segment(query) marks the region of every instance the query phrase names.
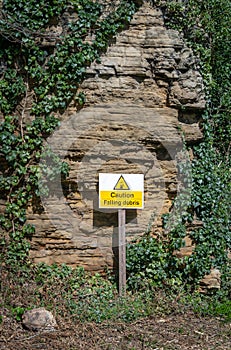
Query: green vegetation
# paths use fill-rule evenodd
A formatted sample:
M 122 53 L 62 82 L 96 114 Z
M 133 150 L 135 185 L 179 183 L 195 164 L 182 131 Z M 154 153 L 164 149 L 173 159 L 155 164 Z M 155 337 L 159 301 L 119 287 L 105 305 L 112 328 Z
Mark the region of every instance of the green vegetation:
M 91 62 L 100 60 L 100 55 L 106 48 L 113 36 L 128 23 L 136 9 L 134 2 L 124 1 L 115 9 L 112 5 L 112 10 L 105 18 L 101 17 L 105 8 L 97 2 L 86 0 L 78 0 L 45 2 L 27 1 L 12 1 L 4 0 L 2 10 L 2 17 L 0 21 L 0 58 L 2 62 L 0 88 L 0 109 L 5 121 L 0 126 L 0 141 L 1 145 L 0 160 L 3 165 L 2 173 L 0 177 L 0 195 L 7 201 L 5 214 L 0 216 L 0 223 L 4 233 L 1 239 L 1 244 L 4 254 L 4 260 L 10 263 L 18 262 L 27 258 L 29 247 L 28 241 L 34 232 L 34 228 L 26 223 L 26 209 L 30 201 L 39 195 L 38 182 L 44 172 L 51 181 L 61 172 L 64 177 L 68 174 L 67 164 L 63 162 L 48 149 L 44 147 L 44 140 L 59 126 L 59 119 L 54 115 L 61 114 L 73 99 L 80 108 L 84 102 L 84 97 L 82 93 L 77 91 L 79 84 L 83 79 L 86 68 Z M 75 13 L 75 19 L 62 25 L 62 33 L 58 36 L 51 32 L 49 28 L 52 24 L 65 21 L 65 13 L 68 9 L 71 14 Z M 51 160 L 52 166 L 41 168 L 38 164 L 39 160 L 42 155 Z M 45 182 L 40 188 L 47 194 L 48 189 Z M 87 36 L 93 37 L 91 41 L 86 40 Z M 49 41 L 48 45 L 43 42 Z
M 36 307 L 43 306 L 64 317 L 68 315 L 71 318 L 86 321 L 91 321 L 100 322 L 111 319 L 128 322 L 142 316 L 143 317 L 149 315 L 153 310 L 154 304 L 154 300 L 150 291 L 136 295 L 128 294 L 127 297 L 119 298 L 115 281 L 113 277 L 109 275 L 105 278 L 97 274 L 93 276 L 85 272 L 83 268 L 79 268 L 73 269 L 64 265 L 59 267 L 55 265 L 49 266 L 43 264 L 35 266 L 31 266 L 27 268 L 19 268 L 15 270 L 4 269 L 4 281 L 2 281 L 2 287 L 3 305 L 11 310 L 13 316 L 19 321 L 24 311 Z M 164 310 L 165 306 L 158 305 L 160 311 Z M 14 277 L 17 272 L 17 279 Z
M 231 68 L 230 63 L 231 47 L 230 43 L 231 37 L 230 17 L 231 9 L 231 3 L 224 0 L 211 0 L 204 2 L 197 0 L 190 0 L 186 1 L 158 1 L 164 12 L 167 25 L 182 32 L 189 44 L 200 59 L 200 69 L 204 78 L 207 100 L 207 106 L 203 116 L 202 126 L 204 134 L 204 141 L 198 146 L 194 146 L 194 159 L 192 163 L 192 188 L 191 203 L 188 203 L 188 212 L 182 216 L 182 221 L 178 227 L 168 234 L 167 240 L 159 241 L 146 236 L 135 245 L 131 245 L 128 254 L 128 270 L 130 271 L 129 282 L 132 288 L 139 288 L 141 279 L 143 285 L 147 283 L 158 285 L 165 283 L 174 284 L 187 284 L 195 288 L 200 279 L 214 267 L 219 269 L 222 273 L 222 287 L 224 292 L 228 293 L 231 281 L 230 259 L 228 259 L 228 252 L 231 248 L 230 218 L 231 198 L 230 148 L 231 144 L 231 114 L 230 80 Z M 189 233 L 196 246 L 192 255 L 181 259 L 172 256 L 172 252 L 179 249 L 185 244 L 183 239 L 186 234 L 186 225 L 195 219 L 202 221 L 201 227 Z
M 196 304 L 196 297 L 193 301 L 193 307 L 194 311 L 202 316 L 211 316 L 222 317 L 224 321 L 229 322 L 231 321 L 231 301 L 227 299 L 221 300 L 220 300 L 216 298 L 207 298 L 205 297 L 200 299 L 198 304 Z
M 2 296 L 0 306 L 8 309 L 16 320 L 20 321 L 24 312 L 33 308 L 42 306 L 51 311 L 58 317 L 66 318 L 74 321 L 91 322 L 95 322 L 100 323 L 106 320 L 117 322 L 130 322 L 140 318 L 156 315 L 157 316 L 169 315 L 173 313 L 183 313 L 188 310 L 194 310 L 198 315 L 205 316 L 219 316 L 225 321 L 230 321 L 230 301 L 221 295 L 205 296 L 198 293 L 190 294 L 186 293 L 182 288 L 177 288 L 173 291 L 169 290 L 168 287 L 162 289 L 151 287 L 137 293 L 128 292 L 126 296 L 119 298 L 114 277 L 110 275 L 104 276 L 97 274 L 93 276 L 85 272 L 83 268 L 70 268 L 65 265 L 59 266 L 54 265 L 50 266 L 42 264 L 40 265 L 14 268 L 2 267 L 1 292 Z
M 51 180 L 61 173 L 65 177 L 68 173 L 68 166 L 43 145 L 46 138 L 60 125 L 57 115 L 61 115 L 72 101 L 79 109 L 84 103 L 85 96 L 77 89 L 83 79 L 86 68 L 95 60 L 99 61 L 101 53 L 105 50 L 115 34 L 126 26 L 139 6 L 140 1 L 124 1 L 103 18 L 104 6 L 95 1 L 83 0 L 50 1 L 18 0 L 3 0 L 0 24 L 0 109 L 4 120 L 0 127 L 0 161 L 2 165 L 0 180 L 0 195 L 6 202 L 6 212 L 0 216 L 2 230 L 1 237 L 2 282 L 3 304 L 10 308 L 18 320 L 25 309 L 42 305 L 83 319 L 100 322 L 105 319 L 117 319 L 129 321 L 141 316 L 167 309 L 152 296 L 158 288 L 170 288 L 176 294 L 184 287 L 190 291 L 195 289 L 201 277 L 213 267 L 219 268 L 222 273 L 222 293 L 205 302 L 201 295 L 198 312 L 224 316 L 230 320 L 229 303 L 226 298 L 230 287 L 230 262 L 227 254 L 231 247 L 230 222 L 230 142 L 231 130 L 230 115 L 231 29 L 230 22 L 231 4 L 225 0 L 149 1 L 155 6 L 161 6 L 165 14 L 166 24 L 181 31 L 200 59 L 200 68 L 204 78 L 207 98 L 207 107 L 203 117 L 204 142 L 194 148 L 192 201 L 181 222 L 164 240 L 153 239 L 148 232 L 138 243 L 130 245 L 128 252 L 128 285 L 131 291 L 139 290 L 138 294 L 130 294 L 124 299 L 117 298 L 116 284 L 113 280 L 95 276 L 89 276 L 81 269 L 71 270 L 67 267 L 32 266 L 28 261 L 29 239 L 34 233 L 34 228 L 26 223 L 26 210 L 31 200 L 39 196 L 38 181 L 43 170 Z M 179 259 L 171 254 L 182 246 L 187 224 L 196 218 L 202 222 L 202 226 L 189 234 L 197 246 L 192 256 Z M 41 169 L 38 164 L 43 153 L 52 160 L 52 168 Z M 62 34 L 56 36 L 50 29 L 52 25 L 59 22 L 63 18 Z M 73 20 L 65 23 L 65 13 L 68 9 L 73 15 Z M 45 182 L 43 190 L 47 191 Z

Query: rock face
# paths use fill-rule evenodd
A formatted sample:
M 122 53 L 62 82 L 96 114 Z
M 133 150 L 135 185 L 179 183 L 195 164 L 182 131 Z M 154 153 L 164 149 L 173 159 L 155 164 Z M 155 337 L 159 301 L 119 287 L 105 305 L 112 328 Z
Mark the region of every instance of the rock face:
M 172 201 L 185 188 L 177 170 L 177 163 L 181 161 L 188 162 L 188 155 L 183 151 L 182 131 L 189 145 L 200 141 L 203 137 L 199 127 L 200 114 L 205 105 L 202 79 L 198 70 L 196 59 L 177 31 L 167 29 L 164 25 L 163 15 L 159 9 L 155 9 L 146 4 L 137 12 L 128 28 L 119 34 L 103 56 L 101 62 L 92 64 L 87 70 L 86 78 L 80 87 L 86 96 L 86 103 L 84 108 L 78 112 L 71 106 L 65 114 L 60 129 L 48 141 L 53 150 L 62 156 L 70 164 L 70 176 L 64 181 L 55 178 L 50 186 L 52 194 L 51 198 L 41 198 L 44 209 L 36 203 L 28 210 L 29 222 L 35 225 L 36 233 L 32 241 L 31 257 L 35 262 L 58 263 L 66 263 L 72 266 L 81 265 L 90 270 L 101 270 L 106 266 L 116 266 L 117 236 L 117 212 L 110 210 L 100 211 L 98 207 L 98 172 L 143 173 L 145 177 L 145 210 L 128 210 L 126 229 L 128 241 L 150 229 L 161 234 L 161 215 L 170 211 Z M 173 208 L 169 228 L 175 223 L 181 213 Z
M 204 276 L 204 277 L 200 282 L 200 291 L 203 292 L 207 292 L 208 290 L 215 289 L 220 289 L 221 283 L 221 274 L 219 270 L 217 269 L 212 269 L 210 273 L 210 274 Z

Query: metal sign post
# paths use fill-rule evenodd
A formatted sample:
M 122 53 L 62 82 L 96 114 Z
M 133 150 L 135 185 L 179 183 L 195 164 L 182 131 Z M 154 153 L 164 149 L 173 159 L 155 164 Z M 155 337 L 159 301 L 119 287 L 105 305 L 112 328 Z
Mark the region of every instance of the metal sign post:
M 118 230 L 119 258 L 119 295 L 121 296 L 125 294 L 126 292 L 126 235 L 125 231 L 126 217 L 126 210 L 124 209 L 119 209 L 118 212 Z

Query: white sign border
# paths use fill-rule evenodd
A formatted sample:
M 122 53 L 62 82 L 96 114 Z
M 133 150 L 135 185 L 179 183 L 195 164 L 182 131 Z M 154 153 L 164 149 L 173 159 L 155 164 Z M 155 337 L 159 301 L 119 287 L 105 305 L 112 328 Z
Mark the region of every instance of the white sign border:
M 99 209 L 128 209 L 135 210 L 133 209 L 139 210 L 144 208 L 144 174 L 138 173 L 140 174 L 134 173 L 135 174 L 129 173 L 99 173 L 99 202 L 98 200 Z M 130 189 L 125 191 L 139 191 L 142 192 L 142 206 L 138 207 L 122 206 L 107 206 L 109 207 L 104 206 L 100 206 L 100 192 L 103 191 L 113 191 L 116 184 L 121 176 L 123 177 L 127 184 L 129 188 Z M 122 192 L 126 190 L 121 190 L 121 192 Z M 115 190 L 118 191 L 120 190 Z

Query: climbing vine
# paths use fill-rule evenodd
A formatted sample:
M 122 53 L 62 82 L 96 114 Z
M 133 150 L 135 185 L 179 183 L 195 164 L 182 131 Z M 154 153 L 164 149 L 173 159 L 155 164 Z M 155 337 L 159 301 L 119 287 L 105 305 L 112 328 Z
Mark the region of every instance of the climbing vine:
M 130 20 L 142 1 L 121 0 L 118 5 L 109 2 L 84 0 L 54 0 L 50 1 L 20 0 L 3 0 L 0 19 L 0 110 L 2 121 L 0 128 L 0 160 L 1 164 L 0 183 L 0 195 L 6 205 L 5 213 L 0 215 L 0 221 L 2 229 L 1 244 L 4 260 L 12 263 L 27 258 L 29 249 L 28 240 L 34 232 L 34 228 L 26 223 L 26 210 L 33 197 L 39 194 L 38 183 L 41 173 L 38 163 L 43 153 L 52 160 L 53 168 L 42 169 L 50 179 L 61 173 L 65 176 L 68 172 L 68 167 L 44 145 L 44 141 L 59 125 L 59 117 L 72 102 L 80 109 L 86 99 L 78 88 L 84 77 L 86 69 L 93 61 L 100 61 L 100 55 L 107 47 L 111 40 Z M 204 78 L 207 100 L 207 106 L 203 118 L 204 142 L 194 148 L 192 199 L 188 210 L 179 226 L 163 241 L 146 236 L 128 250 L 129 285 L 138 287 L 139 281 L 147 279 L 158 285 L 167 282 L 178 284 L 182 282 L 195 283 L 213 267 L 218 267 L 222 272 L 224 286 L 228 287 L 230 270 L 227 253 L 231 249 L 230 226 L 230 138 L 231 134 L 230 115 L 230 85 L 231 29 L 230 22 L 231 4 L 225 0 L 209 0 L 205 2 L 199 0 L 169 1 L 148 1 L 152 6 L 160 6 L 163 11 L 166 24 L 180 31 L 200 58 L 200 68 Z M 196 247 L 192 255 L 183 259 L 178 258 L 171 253 L 183 246 L 187 225 L 195 218 L 201 221 L 201 226 L 189 233 Z
M 194 148 L 194 159 L 192 164 L 193 178 L 193 185 L 191 209 L 197 219 L 201 220 L 202 225 L 199 229 L 191 231 L 191 237 L 196 245 L 193 255 L 187 259 L 185 270 L 188 276 L 200 278 L 212 268 L 218 268 L 222 273 L 222 286 L 229 290 L 230 280 L 230 263 L 228 257 L 231 247 L 230 222 L 230 209 L 231 205 L 230 196 L 231 185 L 230 168 L 230 152 L 231 132 L 230 113 L 231 109 L 230 88 L 230 79 L 231 67 L 229 58 L 231 53 L 230 38 L 231 40 L 230 19 L 231 4 L 225 1 L 214 0 L 203 2 L 192 0 L 184 3 L 181 8 L 185 15 L 185 22 L 182 26 L 185 36 L 200 57 L 201 63 L 201 71 L 204 77 L 207 99 L 207 107 L 203 117 L 204 142 Z M 176 15 L 171 17 L 178 18 Z
M 12 263 L 26 258 L 29 250 L 28 240 L 34 232 L 34 228 L 26 223 L 26 209 L 34 196 L 39 195 L 38 182 L 41 176 L 41 170 L 46 172 L 46 176 L 50 179 L 61 172 L 65 176 L 68 172 L 67 164 L 63 162 L 48 149 L 44 147 L 44 140 L 59 126 L 59 115 L 65 111 L 72 100 L 78 109 L 84 104 L 84 95 L 78 91 L 78 87 L 84 77 L 86 68 L 94 61 L 100 61 L 100 55 L 107 47 L 113 36 L 129 22 L 136 9 L 134 1 L 122 1 L 116 6 L 112 4 L 106 6 L 99 2 L 86 0 L 60 0 L 46 1 L 4 0 L 2 4 L 0 23 L 0 109 L 3 120 L 0 126 L 0 141 L 1 145 L 0 160 L 2 165 L 0 177 L 0 193 L 6 204 L 5 213 L 0 215 L 0 221 L 2 229 L 1 245 L 5 254 L 4 258 Z M 40 157 L 44 152 L 52 161 L 52 168 L 42 170 L 38 165 Z
M 162 242 L 149 236 L 142 239 L 135 245 L 131 245 L 128 251 L 128 268 L 130 272 L 129 281 L 132 287 L 140 287 L 147 282 L 155 285 L 162 284 L 177 285 L 187 283 L 194 287 L 200 279 L 213 268 L 218 268 L 222 273 L 222 288 L 228 292 L 231 282 L 230 260 L 227 256 L 231 249 L 230 218 L 230 209 L 231 205 L 230 192 L 231 188 L 230 159 L 231 133 L 230 113 L 231 109 L 230 88 L 230 79 L 231 69 L 230 62 L 231 48 L 230 43 L 231 37 L 230 20 L 231 6 L 230 2 L 214 0 L 203 2 L 196 0 L 186 1 L 159 1 L 158 4 L 162 7 L 166 23 L 170 27 L 179 30 L 200 59 L 200 69 L 204 79 L 207 101 L 206 109 L 203 116 L 202 127 L 204 135 L 204 141 L 193 149 L 194 157 L 192 164 L 192 190 L 191 201 L 188 205 L 188 214 L 182 216 L 182 222 L 168 234 L 168 238 Z M 193 241 L 195 247 L 192 255 L 184 258 L 177 258 L 173 253 L 184 246 L 184 237 L 188 234 Z M 187 226 L 195 219 L 201 223 L 199 228 L 187 232 Z

